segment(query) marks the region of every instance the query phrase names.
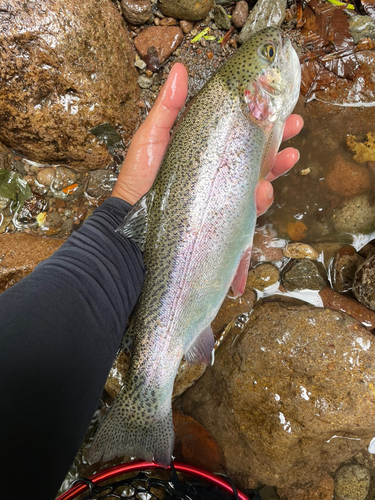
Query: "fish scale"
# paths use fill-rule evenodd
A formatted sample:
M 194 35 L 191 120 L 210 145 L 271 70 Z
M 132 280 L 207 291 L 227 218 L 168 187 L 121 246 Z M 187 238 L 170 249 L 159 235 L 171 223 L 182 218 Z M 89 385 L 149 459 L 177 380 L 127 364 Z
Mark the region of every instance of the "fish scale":
M 119 231 L 144 247 L 144 259 L 147 270 L 143 289 L 133 313 L 128 335 L 133 336 L 134 344 L 130 365 L 123 388 L 94 439 L 89 455 L 90 461 L 105 460 L 124 454 L 155 461 L 166 466 L 170 463 L 174 440 L 171 401 L 174 380 L 183 354 L 190 361 L 207 361 L 215 343 L 210 326 L 230 286 L 236 290 L 236 273 L 238 269 L 248 270 L 239 263 L 250 252 L 256 219 L 255 190 L 260 176 L 265 175 L 272 165 L 281 140 L 283 124 L 293 109 L 299 94 L 300 70 L 298 59 L 289 41 L 283 41 L 279 28 L 268 28 L 259 32 L 228 60 L 198 94 L 176 128 L 153 187 L 133 208 L 124 221 Z M 140 237 L 145 234 L 145 243 Z

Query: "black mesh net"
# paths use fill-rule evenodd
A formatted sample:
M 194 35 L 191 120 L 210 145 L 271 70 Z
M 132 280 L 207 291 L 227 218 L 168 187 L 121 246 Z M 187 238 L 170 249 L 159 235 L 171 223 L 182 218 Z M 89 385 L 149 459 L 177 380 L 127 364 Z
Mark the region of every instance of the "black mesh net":
M 136 473 L 122 475 L 121 479 L 111 480 L 99 485 L 85 478 L 79 478 L 74 481 L 72 485 L 83 483 L 87 485 L 88 491 L 79 495 L 76 500 L 100 500 L 119 499 L 123 500 L 127 499 L 132 500 L 231 500 L 235 499 L 240 500 L 236 487 L 229 478 L 225 477 L 225 480 L 230 487 L 231 493 L 227 492 L 223 488 L 203 479 L 185 473 L 181 473 L 172 468 L 171 470 L 163 471 L 152 471 L 148 472 L 144 471 Z M 262 500 L 257 492 L 253 491 L 246 491 L 246 494 L 250 500 Z

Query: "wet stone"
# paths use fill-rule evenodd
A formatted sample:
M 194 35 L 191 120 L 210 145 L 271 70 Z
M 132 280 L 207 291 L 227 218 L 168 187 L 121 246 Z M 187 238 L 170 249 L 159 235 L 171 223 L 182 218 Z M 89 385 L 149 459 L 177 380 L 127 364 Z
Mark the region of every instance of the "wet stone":
M 283 250 L 283 256 L 294 259 L 302 259 L 317 260 L 319 255 L 314 248 L 307 244 L 303 243 L 291 243 L 286 246 Z
M 134 66 L 141 70 L 144 70 L 146 67 L 146 63 L 140 58 L 135 61 Z M 139 81 L 138 79 L 138 83 L 139 85 Z
M 22 224 L 27 224 L 34 223 L 36 220 L 37 215 L 38 215 L 46 209 L 47 205 L 47 201 L 41 195 L 34 193 L 29 199 L 25 201 L 23 206 L 17 215 L 17 221 Z
M 66 238 L 71 235 L 74 229 L 74 224 L 73 219 L 68 219 L 64 221 L 63 222 L 60 229 L 59 236 L 62 238 Z
M 183 20 L 181 20 L 179 24 L 182 30 L 185 34 L 188 34 L 193 28 L 194 24 L 191 22 Z
M 205 18 L 208 13 L 212 7 L 214 2 L 213 0 L 159 0 L 157 4 L 162 13 L 166 16 L 189 21 L 197 21 Z
M 45 186 L 49 186 L 52 182 L 54 178 L 55 174 L 55 170 L 54 168 L 46 167 L 48 168 L 43 168 L 38 171 L 36 178 L 39 183 Z
M 86 191 L 88 195 L 92 197 L 97 198 L 110 195 L 115 185 L 117 180 L 117 176 L 111 172 L 107 170 L 96 170 L 98 171 L 91 172 L 88 181 Z
M 14 161 L 13 164 L 14 169 L 18 171 L 21 175 L 25 175 L 28 173 L 25 167 L 25 162 L 21 160 L 16 160 L 18 161 Z
M 287 291 L 301 290 L 305 289 L 316 290 L 322 290 L 327 283 L 325 278 L 320 273 L 315 262 L 306 259 L 294 261 L 291 265 L 282 275 L 282 281 L 284 286 Z
M 68 168 L 64 167 L 56 167 L 55 174 L 53 182 L 51 186 L 54 191 L 59 191 L 68 186 L 76 183 L 77 178 L 77 174 L 72 170 Z
M 279 270 L 273 265 L 268 263 L 264 263 L 257 266 L 249 271 L 247 279 L 247 286 L 258 290 L 263 291 L 268 287 L 273 285 L 279 281 Z
M 227 12 L 225 10 L 222 6 L 216 5 L 214 9 L 214 17 L 215 23 L 219 29 L 229 30 L 231 26 L 231 21 L 228 16 Z
M 166 18 L 161 19 L 160 24 L 160 26 L 176 26 L 178 23 L 176 19 L 168 17 L 164 17 Z
M 354 43 L 356 44 L 362 39 L 366 38 L 375 39 L 375 23 L 373 19 L 369 16 L 361 15 L 356 15 L 349 18 L 349 29 L 351 34 L 353 38 Z
M 12 164 L 13 158 L 12 154 L 9 148 L 3 144 L 1 142 L 0 145 L 0 169 L 10 169 Z
M 145 29 L 134 39 L 134 43 L 137 50 L 143 59 L 150 56 L 150 49 L 154 49 L 159 63 L 163 64 L 168 58 L 177 48 L 181 43 L 184 37 L 182 31 L 179 27 L 171 26 L 164 27 L 160 26 L 154 26 Z
M 334 490 L 337 500 L 365 500 L 369 491 L 370 483 L 370 473 L 366 468 L 360 465 L 353 464 L 349 465 L 346 465 L 340 468 L 336 473 Z
M 304 485 L 317 488 L 327 471 L 333 471 L 360 451 L 374 437 L 373 408 L 375 397 L 371 381 L 375 374 L 375 336 L 347 314 L 306 305 L 301 306 L 269 301 L 254 308 L 244 328 L 233 327 L 216 352 L 215 362 L 195 384 L 181 398 L 181 409 L 202 424 L 212 435 L 224 452 L 228 474 L 241 488 L 247 488 L 249 476 L 263 483 L 281 488 Z
M 153 82 L 151 78 L 150 78 L 145 75 L 140 75 L 138 79 L 138 84 L 141 88 L 146 89 L 151 88 Z
M 150 0 L 121 0 L 121 9 L 125 20 L 129 23 L 135 25 L 139 25 L 145 23 L 153 17 L 151 4 Z
M 335 256 L 332 266 L 331 273 L 332 284 L 335 291 L 342 293 L 352 290 L 352 287 L 355 273 L 360 264 L 364 263 L 364 258 L 355 252 L 353 247 L 348 246 L 342 248 Z
M 232 14 L 232 22 L 234 26 L 241 29 L 247 19 L 249 11 L 249 8 L 248 3 L 244 0 L 240 0 L 242 1 L 237 2 L 236 6 Z
M 375 311 L 375 254 L 371 254 L 358 268 L 355 274 L 353 285 L 352 289 L 355 296 L 359 301 L 367 307 Z
M 251 11 L 248 18 L 243 26 L 240 34 L 238 38 L 239 42 L 242 43 L 246 42 L 255 32 L 260 30 L 269 26 L 281 26 L 281 25 L 285 18 L 287 0 L 275 0 L 271 1 L 267 0 L 258 0 L 255 6 Z
M 265 229 L 261 231 L 256 231 L 254 235 L 253 245 L 251 259 L 255 262 L 263 262 L 267 261 L 274 262 L 280 261 L 283 257 L 283 252 L 276 237 L 276 232 L 272 230 Z
M 333 500 L 334 480 L 329 474 L 325 474 L 320 482 L 317 486 L 304 488 L 298 487 L 294 487 L 286 489 L 278 489 L 282 496 L 283 500 Z M 271 498 L 268 500 L 276 500 L 276 498 L 269 497 Z

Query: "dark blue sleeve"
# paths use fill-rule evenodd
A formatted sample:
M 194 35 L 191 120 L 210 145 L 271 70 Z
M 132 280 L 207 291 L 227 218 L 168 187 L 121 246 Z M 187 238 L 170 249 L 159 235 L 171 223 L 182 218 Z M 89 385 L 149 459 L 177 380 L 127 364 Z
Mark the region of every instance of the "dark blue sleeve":
M 140 292 L 144 277 L 144 267 L 141 252 L 131 241 L 114 231 L 130 208 L 129 204 L 117 198 L 108 198 L 94 213 L 50 258 L 38 265 L 32 273 L 0 295 L 0 494 L 3 499 L 53 500 L 78 450 L 99 400 L 108 374 L 120 343 L 129 316 Z

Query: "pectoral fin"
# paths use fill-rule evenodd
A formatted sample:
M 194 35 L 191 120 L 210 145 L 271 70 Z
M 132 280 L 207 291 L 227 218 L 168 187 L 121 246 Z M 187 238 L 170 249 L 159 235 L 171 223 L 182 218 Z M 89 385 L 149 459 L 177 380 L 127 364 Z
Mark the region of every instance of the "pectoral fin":
M 236 298 L 242 295 L 245 289 L 246 285 L 247 277 L 249 269 L 251 256 L 252 247 L 248 247 L 242 255 L 236 274 L 231 286 L 233 292 L 235 297 Z
M 153 197 L 153 195 L 149 192 L 144 195 L 133 207 L 116 230 L 118 232 L 124 236 L 132 240 L 141 250 L 143 253 L 145 245 L 147 232 L 148 214 Z
M 208 365 L 211 359 L 211 353 L 215 345 L 215 341 L 212 330 L 211 326 L 209 326 L 204 329 L 196 339 L 189 349 L 185 354 L 185 358 L 188 363 L 202 363 L 204 362 Z

